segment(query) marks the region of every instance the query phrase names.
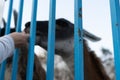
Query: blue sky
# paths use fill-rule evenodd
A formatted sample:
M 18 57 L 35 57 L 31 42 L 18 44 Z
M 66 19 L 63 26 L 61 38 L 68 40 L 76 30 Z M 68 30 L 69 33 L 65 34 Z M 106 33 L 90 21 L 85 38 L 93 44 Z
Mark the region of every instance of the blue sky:
M 113 52 L 112 40 L 111 25 L 110 8 L 109 4 L 109 0 L 83 0 L 82 4 L 83 6 L 83 28 L 92 33 L 100 37 L 101 37 L 102 40 L 98 42 L 94 43 L 89 41 L 90 44 L 88 45 L 92 48 L 91 49 L 96 51 L 98 56 L 102 55 L 101 54 L 101 50 L 100 52 L 101 47 L 103 47 L 109 49 Z M 56 18 L 65 18 L 69 20 L 74 23 L 74 0 L 57 0 L 56 3 Z M 37 20 L 48 20 L 49 18 L 49 0 L 38 0 L 38 7 Z M 25 22 L 30 21 L 31 19 L 31 8 L 32 0 L 23 0 L 25 1 L 24 4 L 25 4 L 24 7 L 22 27 L 23 30 Z M 5 3 L 4 17 L 6 20 L 7 16 L 6 16 L 7 14 L 8 4 L 9 0 Z M 18 10 L 19 0 L 14 0 L 14 4 L 13 8 Z M 14 26 L 13 24 L 10 25 Z

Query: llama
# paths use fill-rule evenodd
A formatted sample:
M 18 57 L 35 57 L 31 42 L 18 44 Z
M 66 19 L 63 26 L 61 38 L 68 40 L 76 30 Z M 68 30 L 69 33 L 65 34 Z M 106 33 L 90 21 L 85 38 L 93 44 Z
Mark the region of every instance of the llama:
M 57 54 L 61 56 L 62 56 L 63 59 L 67 64 L 73 75 L 74 75 L 74 53 L 73 55 L 74 51 L 74 24 L 73 24 L 67 20 L 62 18 L 61 19 L 57 19 L 56 22 L 56 33 L 55 40 L 56 38 L 55 45 L 55 54 Z M 94 51 L 91 51 L 87 44 L 87 40 L 86 42 L 85 38 L 87 38 L 93 41 L 98 41 L 101 39 L 97 37 L 88 33 L 84 31 L 83 30 L 84 35 L 84 42 L 83 40 L 84 52 L 84 80 L 110 80 L 110 79 L 106 73 L 100 59 L 96 56 Z M 48 21 L 37 21 L 36 38 L 36 44 L 39 45 L 47 50 L 48 34 Z M 29 22 L 25 24 L 25 29 L 23 30 L 27 33 L 29 33 L 30 26 L 30 22 Z

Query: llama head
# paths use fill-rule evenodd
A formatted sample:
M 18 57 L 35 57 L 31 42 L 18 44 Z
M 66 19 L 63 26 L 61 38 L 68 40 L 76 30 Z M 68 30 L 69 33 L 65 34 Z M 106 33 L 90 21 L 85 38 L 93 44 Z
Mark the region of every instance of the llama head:
M 73 44 L 74 40 L 73 42 L 74 38 L 74 24 L 67 20 L 63 18 L 58 18 L 60 19 L 56 19 L 55 34 L 56 32 L 55 37 L 55 49 L 60 50 L 62 50 L 66 52 L 69 51 L 70 53 L 71 49 L 73 52 L 73 48 L 74 42 Z M 46 48 L 47 50 L 48 38 L 48 23 L 50 22 L 46 21 L 37 21 L 36 24 L 36 42 L 35 42 L 36 44 L 41 46 L 42 47 Z M 100 39 L 100 38 L 92 34 L 85 30 L 83 30 L 83 36 L 86 38 L 90 39 L 92 41 L 99 41 Z M 32 22 L 28 22 L 25 24 L 25 28 L 24 30 L 26 33 L 30 33 L 30 23 Z

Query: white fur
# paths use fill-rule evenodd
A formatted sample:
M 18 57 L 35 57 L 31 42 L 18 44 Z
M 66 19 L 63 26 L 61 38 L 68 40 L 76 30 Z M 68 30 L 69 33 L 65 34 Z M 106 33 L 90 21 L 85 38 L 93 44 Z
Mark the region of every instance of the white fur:
M 54 57 L 54 77 L 55 75 L 54 80 L 72 80 L 73 78 L 73 76 L 70 70 L 65 62 L 62 58 L 61 56 L 55 54 Z M 39 46 L 35 46 L 35 53 L 39 58 L 42 64 L 42 66 L 46 71 L 46 67 L 47 65 L 46 66 L 47 56 L 47 51 L 42 48 Z M 37 53 L 36 54 L 36 52 L 37 52 Z

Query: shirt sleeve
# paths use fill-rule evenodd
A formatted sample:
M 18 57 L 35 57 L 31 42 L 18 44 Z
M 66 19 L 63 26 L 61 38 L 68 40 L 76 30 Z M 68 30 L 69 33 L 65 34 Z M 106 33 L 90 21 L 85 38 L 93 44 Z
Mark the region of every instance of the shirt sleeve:
M 12 37 L 10 35 L 6 35 L 2 37 L 0 37 L 0 63 L 1 63 L 7 58 L 12 55 L 15 47 L 14 45 L 14 41 Z

